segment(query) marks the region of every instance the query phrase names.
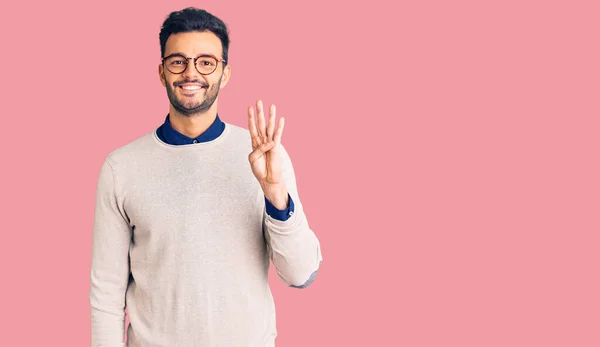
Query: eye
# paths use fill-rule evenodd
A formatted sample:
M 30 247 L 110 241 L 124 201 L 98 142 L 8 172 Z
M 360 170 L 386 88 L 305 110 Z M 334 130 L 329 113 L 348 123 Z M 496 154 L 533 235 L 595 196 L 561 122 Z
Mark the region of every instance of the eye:
M 209 57 L 204 57 L 206 58 L 200 58 L 198 61 L 198 65 L 207 67 L 211 67 L 215 65 L 216 63 L 216 61 L 214 59 Z

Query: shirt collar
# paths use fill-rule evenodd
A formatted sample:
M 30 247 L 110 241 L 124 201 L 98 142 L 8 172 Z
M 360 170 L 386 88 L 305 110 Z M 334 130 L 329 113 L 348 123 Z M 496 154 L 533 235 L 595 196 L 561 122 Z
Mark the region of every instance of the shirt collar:
M 172 126 L 169 119 L 169 115 L 167 115 L 165 121 L 157 131 L 158 136 L 167 144 L 176 145 L 184 145 L 210 141 L 215 139 L 221 135 L 224 130 L 225 126 L 224 122 L 222 122 L 217 114 L 214 122 L 202 134 L 195 138 L 191 138 L 175 130 Z

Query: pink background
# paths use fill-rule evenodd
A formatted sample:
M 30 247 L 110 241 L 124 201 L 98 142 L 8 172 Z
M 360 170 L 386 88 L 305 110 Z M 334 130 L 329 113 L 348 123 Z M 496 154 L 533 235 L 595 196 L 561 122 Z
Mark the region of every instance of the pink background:
M 278 116 L 287 117 L 283 142 L 294 161 L 300 192 L 310 223 L 322 242 L 324 261 L 316 281 L 306 291 L 287 288 L 271 276 L 278 315 L 279 347 L 321 346 L 600 346 L 599 216 L 600 30 L 598 1 L 481 1 L 341 2 L 314 1 L 208 2 L 175 1 L 33 2 L 13 1 L 1 7 L 2 147 L 1 309 L 1 346 L 89 346 L 89 271 L 95 188 L 100 166 L 106 154 L 160 125 L 168 110 L 168 100 L 156 73 L 160 55 L 158 34 L 167 13 L 191 5 L 206 8 L 230 25 L 232 80 L 221 94 L 219 113 L 224 121 L 246 127 L 246 107 L 258 98 L 278 106 Z

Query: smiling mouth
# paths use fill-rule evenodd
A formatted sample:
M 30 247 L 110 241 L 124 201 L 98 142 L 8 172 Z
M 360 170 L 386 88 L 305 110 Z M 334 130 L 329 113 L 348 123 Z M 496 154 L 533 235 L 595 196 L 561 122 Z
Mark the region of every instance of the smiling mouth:
M 176 88 L 178 88 L 182 89 L 182 95 L 191 97 L 204 92 L 202 91 L 207 88 L 207 87 L 200 85 L 193 84 L 193 85 L 188 84 L 186 85 L 180 85 Z
M 197 85 L 181 85 L 177 87 L 187 91 L 194 91 L 202 89 L 207 87 Z

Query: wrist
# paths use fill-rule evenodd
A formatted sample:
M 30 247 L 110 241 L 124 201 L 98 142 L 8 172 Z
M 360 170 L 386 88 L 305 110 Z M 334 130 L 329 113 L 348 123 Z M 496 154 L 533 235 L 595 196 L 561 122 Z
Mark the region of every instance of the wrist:
M 265 196 L 274 207 L 280 210 L 283 210 L 287 208 L 289 201 L 288 192 L 284 184 L 277 184 L 273 185 L 265 184 L 266 185 L 261 184 L 261 187 Z

